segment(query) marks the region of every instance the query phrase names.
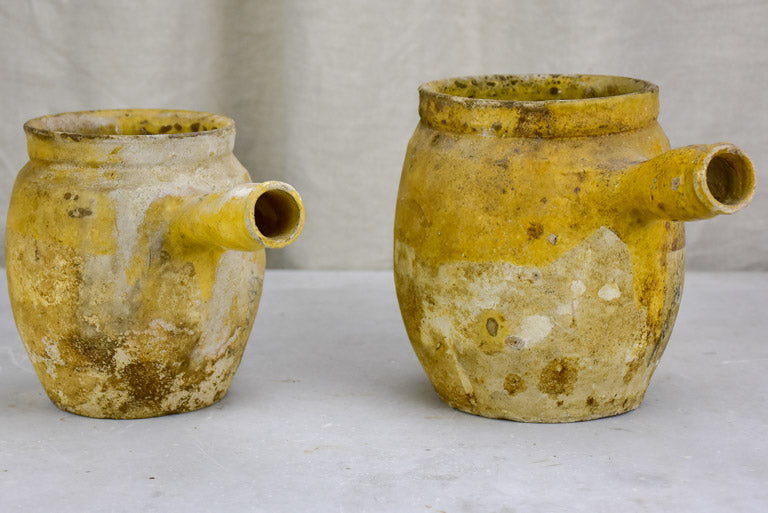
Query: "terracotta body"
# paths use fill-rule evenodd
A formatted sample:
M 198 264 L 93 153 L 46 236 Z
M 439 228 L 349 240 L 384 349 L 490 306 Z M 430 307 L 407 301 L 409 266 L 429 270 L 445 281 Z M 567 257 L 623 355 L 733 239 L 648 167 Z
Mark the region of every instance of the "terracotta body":
M 258 308 L 265 264 L 264 247 L 281 247 L 295 240 L 303 226 L 304 212 L 300 196 L 289 186 L 279 182 L 249 183 L 248 173 L 232 154 L 235 132 L 233 120 L 222 116 L 184 111 L 125 110 L 70 113 L 35 119 L 25 124 L 30 160 L 17 177 L 11 199 L 6 231 L 6 258 L 10 297 L 17 326 L 38 376 L 52 401 L 63 410 L 94 417 L 133 418 L 188 411 L 210 405 L 224 396 L 240 361 Z
M 525 421 L 560 422 L 591 419 L 625 412 L 638 407 L 671 333 L 682 291 L 685 244 L 682 222 L 736 211 L 746 205 L 754 192 L 754 172 L 744 153 L 729 144 L 688 147 L 672 150 L 658 122 L 658 90 L 653 84 L 628 78 L 595 76 L 531 76 L 472 77 L 431 82 L 420 87 L 420 122 L 410 142 L 405 159 L 397 201 L 394 253 L 395 281 L 403 319 L 415 351 L 439 395 L 451 406 L 474 414 Z

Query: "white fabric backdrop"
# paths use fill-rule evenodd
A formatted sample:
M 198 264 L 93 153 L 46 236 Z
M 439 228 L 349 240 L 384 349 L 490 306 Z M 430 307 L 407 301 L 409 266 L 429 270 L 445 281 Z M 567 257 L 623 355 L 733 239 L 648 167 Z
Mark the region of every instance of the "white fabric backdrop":
M 233 116 L 239 128 L 235 152 L 256 180 L 279 179 L 293 184 L 305 198 L 308 219 L 303 235 L 292 247 L 269 254 L 270 266 L 305 268 L 390 268 L 395 196 L 405 147 L 417 120 L 417 85 L 427 80 L 458 75 L 535 72 L 620 74 L 650 80 L 661 86 L 661 122 L 674 146 L 725 141 L 740 145 L 753 158 L 762 186 L 750 208 L 736 215 L 688 225 L 689 269 L 768 269 L 768 205 L 766 199 L 768 168 L 768 1 L 687 0 L 597 1 L 497 1 L 341 0 L 331 1 L 141 0 L 0 0 L 0 222 L 3 227 L 12 180 L 27 159 L 22 122 L 42 114 L 95 108 L 148 107 L 205 110 Z

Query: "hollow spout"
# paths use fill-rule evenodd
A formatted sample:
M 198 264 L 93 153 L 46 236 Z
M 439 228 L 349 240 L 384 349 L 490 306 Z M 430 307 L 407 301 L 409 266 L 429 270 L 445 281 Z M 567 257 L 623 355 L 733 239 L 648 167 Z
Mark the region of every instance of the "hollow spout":
M 753 196 L 755 187 L 755 175 L 751 160 L 738 148 L 726 142 L 710 145 L 694 145 L 671 150 L 645 162 L 629 167 L 622 174 L 617 198 L 621 201 L 632 201 L 626 207 L 634 208 L 653 218 L 677 221 L 688 221 L 709 218 L 719 214 L 731 214 L 747 206 Z
M 190 199 L 177 210 L 170 224 L 169 233 L 171 240 L 185 246 L 216 246 L 227 249 L 243 251 L 254 251 L 261 248 L 279 248 L 291 244 L 299 235 L 303 227 L 305 213 L 302 200 L 293 187 L 282 182 L 268 181 L 269 182 L 244 184 L 224 192 L 213 193 Z

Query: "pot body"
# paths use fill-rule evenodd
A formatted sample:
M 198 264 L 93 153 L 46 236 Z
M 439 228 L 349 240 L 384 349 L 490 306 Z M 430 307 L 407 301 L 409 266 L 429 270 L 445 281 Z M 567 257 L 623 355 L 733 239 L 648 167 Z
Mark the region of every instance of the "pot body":
M 397 201 L 394 241 L 395 284 L 403 319 L 414 350 L 440 397 L 454 408 L 484 416 L 536 422 L 561 422 L 591 419 L 625 412 L 639 405 L 668 340 L 680 301 L 684 262 L 683 223 L 642 217 L 634 210 L 631 197 L 615 198 L 615 174 L 669 150 L 669 142 L 655 119 L 658 107 L 656 87 L 643 82 L 609 77 L 497 76 L 440 81 L 421 86 L 420 121 L 407 149 Z M 621 104 L 625 88 L 631 105 Z
M 88 120 L 75 119 L 77 134 L 26 126 L 31 159 L 18 175 L 11 198 L 6 235 L 6 258 L 10 297 L 17 326 L 41 383 L 52 401 L 63 410 L 92 417 L 133 418 L 188 411 L 206 406 L 224 397 L 239 364 L 256 314 L 265 266 L 265 251 L 229 251 L 217 246 L 185 248 L 166 237 L 174 212 L 189 198 L 227 189 L 250 180 L 246 171 L 233 155 L 234 125 L 228 118 L 197 113 L 150 111 L 115 111 L 92 114 Z M 62 123 L 62 119 L 55 117 L 43 123 Z M 107 135 L 110 131 L 132 135 Z

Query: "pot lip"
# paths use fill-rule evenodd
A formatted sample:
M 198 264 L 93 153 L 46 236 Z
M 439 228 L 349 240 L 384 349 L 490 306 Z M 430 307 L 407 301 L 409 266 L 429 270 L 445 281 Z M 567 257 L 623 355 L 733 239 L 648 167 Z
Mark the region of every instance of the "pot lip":
M 424 83 L 419 88 L 419 112 L 421 121 L 437 130 L 489 137 L 538 138 L 586 137 L 619 133 L 648 127 L 656 123 L 659 111 L 658 85 L 639 79 L 608 75 L 519 74 L 515 75 L 482 75 L 442 79 Z
M 74 111 L 45 115 L 28 120 L 23 126 L 25 133 L 44 139 L 61 138 L 79 141 L 83 139 L 96 141 L 100 140 L 109 141 L 130 141 L 135 142 L 145 140 L 182 139 L 223 133 L 234 131 L 235 123 L 233 119 L 224 115 L 201 111 L 170 109 L 158 109 L 127 108 L 123 109 L 105 109 Z M 173 133 L 144 133 L 134 134 L 112 133 L 90 133 L 84 130 L 61 128 L 56 126 L 56 122 L 65 123 L 68 118 L 72 119 L 115 120 L 132 116 L 142 116 L 155 119 L 165 117 L 180 119 L 190 122 L 205 122 L 212 125 L 212 129 Z
M 560 104 L 600 103 L 616 98 L 658 94 L 658 86 L 651 82 L 626 76 L 595 74 L 545 74 L 531 73 L 529 74 L 499 74 L 460 76 L 434 80 L 423 83 L 419 86 L 419 92 L 443 99 L 449 99 L 460 102 L 468 106 L 529 106 L 539 107 L 543 105 Z M 559 99 L 525 100 L 484 98 L 476 98 L 443 92 L 445 88 L 452 86 L 456 87 L 458 82 L 469 84 L 492 81 L 540 82 L 561 79 L 580 81 L 596 81 L 600 80 L 618 82 L 637 85 L 637 89 L 623 93 L 601 95 L 592 97 Z

